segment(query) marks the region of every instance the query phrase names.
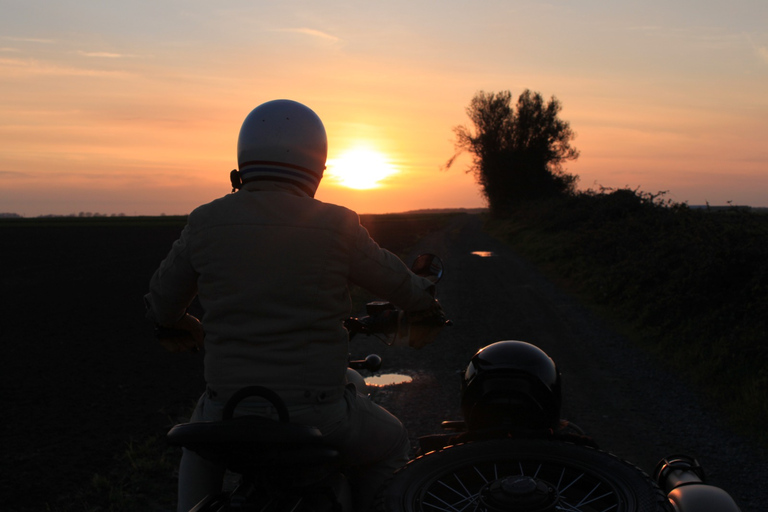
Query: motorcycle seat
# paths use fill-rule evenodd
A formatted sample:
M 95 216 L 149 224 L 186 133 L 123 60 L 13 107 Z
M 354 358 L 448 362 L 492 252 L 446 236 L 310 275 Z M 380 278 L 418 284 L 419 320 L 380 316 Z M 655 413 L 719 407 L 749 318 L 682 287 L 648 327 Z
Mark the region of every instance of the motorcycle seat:
M 173 446 L 180 446 L 192 450 L 207 459 L 223 463 L 229 468 L 239 473 L 251 472 L 278 471 L 298 467 L 313 467 L 336 463 L 340 457 L 338 451 L 324 444 L 322 435 L 316 427 L 292 423 L 287 423 L 257 416 L 242 416 L 219 421 L 187 423 L 174 426 L 166 436 L 168 443 Z

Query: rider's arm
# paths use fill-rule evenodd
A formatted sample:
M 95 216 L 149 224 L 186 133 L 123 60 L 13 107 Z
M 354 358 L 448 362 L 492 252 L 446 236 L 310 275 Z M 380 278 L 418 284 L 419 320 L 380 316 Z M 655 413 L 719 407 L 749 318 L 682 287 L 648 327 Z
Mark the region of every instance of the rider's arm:
M 415 275 L 408 268 L 396 255 L 380 247 L 369 235 L 366 229 L 359 224 L 354 236 L 350 267 L 351 271 L 350 280 L 357 285 L 390 302 L 406 311 L 420 311 L 430 309 L 434 302 L 434 284 L 427 279 Z
M 182 232 L 181 236 L 173 245 L 167 257 L 163 260 L 150 281 L 149 293 L 144 297 L 147 308 L 147 316 L 153 321 L 162 326 L 172 326 L 184 318 L 188 307 L 197 293 L 197 274 L 192 266 L 188 252 L 188 241 L 190 229 L 188 225 Z

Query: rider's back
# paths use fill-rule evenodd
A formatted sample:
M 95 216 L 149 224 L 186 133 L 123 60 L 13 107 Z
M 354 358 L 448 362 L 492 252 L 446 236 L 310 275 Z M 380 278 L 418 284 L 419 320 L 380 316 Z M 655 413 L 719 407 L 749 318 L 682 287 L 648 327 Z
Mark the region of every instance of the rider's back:
M 396 301 L 402 297 L 425 296 L 413 293 L 411 280 L 403 284 L 402 261 L 379 248 L 360 224 L 357 214 L 346 208 L 318 201 L 290 187 L 272 182 L 258 182 L 245 185 L 240 193 L 228 195 L 198 208 L 190 215 L 187 227 L 172 254 L 163 264 L 168 270 L 197 273 L 198 296 L 205 313 L 202 320 L 206 333 L 206 381 L 219 400 L 224 400 L 238 389 L 250 385 L 263 385 L 275 390 L 291 405 L 339 400 L 342 395 L 348 355 L 347 334 L 341 322 L 349 313 L 348 282 L 358 282 L 379 295 Z

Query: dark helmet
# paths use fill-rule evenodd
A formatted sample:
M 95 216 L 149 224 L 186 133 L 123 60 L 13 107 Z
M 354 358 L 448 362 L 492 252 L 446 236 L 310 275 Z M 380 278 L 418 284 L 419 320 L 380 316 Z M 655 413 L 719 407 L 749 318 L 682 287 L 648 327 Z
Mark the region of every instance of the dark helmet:
M 461 406 L 467 428 L 473 430 L 493 428 L 530 429 L 534 430 L 555 428 L 560 421 L 561 387 L 560 373 L 555 363 L 544 351 L 529 343 L 509 340 L 496 342 L 483 348 L 473 356 L 462 378 L 462 395 Z

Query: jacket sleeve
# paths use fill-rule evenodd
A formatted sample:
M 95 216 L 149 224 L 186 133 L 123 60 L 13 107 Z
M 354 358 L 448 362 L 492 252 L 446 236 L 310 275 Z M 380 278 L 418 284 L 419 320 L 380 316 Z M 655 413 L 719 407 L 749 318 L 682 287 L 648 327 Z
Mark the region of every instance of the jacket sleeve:
M 168 325 L 172 324 L 184 316 L 188 307 L 197 293 L 197 282 L 198 274 L 194 269 L 190 260 L 189 247 L 190 229 L 188 224 L 182 232 L 180 237 L 173 245 L 167 257 L 163 260 L 151 279 L 150 283 L 149 292 L 144 298 L 147 309 L 147 316 L 154 321 L 162 325 Z
M 366 229 L 359 222 L 353 238 L 353 248 L 350 265 L 350 280 L 355 284 L 394 304 L 405 311 L 422 311 L 430 308 L 434 301 L 434 284 L 428 280 L 413 274 L 407 266 L 395 255 L 389 251 L 380 247 L 369 235 Z

